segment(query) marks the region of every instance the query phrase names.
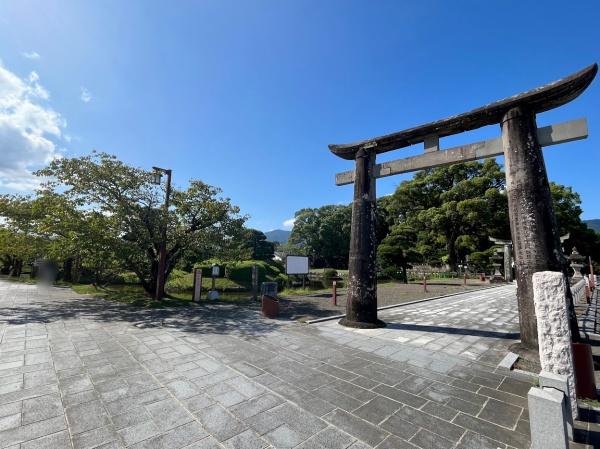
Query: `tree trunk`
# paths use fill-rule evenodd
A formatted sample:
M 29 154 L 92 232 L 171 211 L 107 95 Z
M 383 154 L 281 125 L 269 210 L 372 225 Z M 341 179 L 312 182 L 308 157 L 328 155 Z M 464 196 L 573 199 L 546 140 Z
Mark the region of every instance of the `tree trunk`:
M 72 282 L 73 258 L 67 258 L 63 263 L 63 280 L 66 282 Z
M 455 243 L 456 243 L 456 239 L 453 234 L 448 236 L 447 237 L 447 244 L 448 260 L 448 264 L 450 268 L 450 271 L 457 271 L 457 261 Z
M 78 257 L 74 260 L 71 272 L 71 278 L 73 283 L 79 283 L 81 276 L 81 259 Z
M 11 277 L 15 277 L 19 278 L 21 276 L 22 266 L 22 260 L 16 257 L 13 260 L 11 271 Z

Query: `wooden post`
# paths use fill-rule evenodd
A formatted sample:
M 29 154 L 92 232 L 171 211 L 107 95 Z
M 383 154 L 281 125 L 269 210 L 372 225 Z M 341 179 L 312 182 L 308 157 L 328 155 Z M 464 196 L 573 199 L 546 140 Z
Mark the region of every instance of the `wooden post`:
M 332 302 L 335 307 L 337 304 L 337 281 L 334 280 L 332 283 Z
M 193 296 L 192 300 L 195 302 L 199 302 L 201 300 L 202 278 L 202 269 L 200 268 L 194 268 L 193 273 Z
M 541 147 L 538 141 L 535 114 L 522 107 L 515 107 L 506 113 L 501 121 L 502 137 L 506 170 L 506 178 L 510 223 L 516 267 L 517 293 L 521 341 L 526 347 L 534 348 L 538 347 L 537 323 L 533 298 L 532 276 L 535 272 L 548 271 L 563 271 L 563 263 L 561 255 L 558 229 L 556 224 L 549 185 Z
M 386 326 L 377 316 L 376 267 L 375 209 L 376 205 L 374 166 L 375 168 L 375 153 L 372 148 L 363 148 L 356 152 L 355 161 L 355 176 L 349 263 L 348 295 L 346 310 L 346 317 L 340 320 L 341 325 L 358 328 L 373 328 Z

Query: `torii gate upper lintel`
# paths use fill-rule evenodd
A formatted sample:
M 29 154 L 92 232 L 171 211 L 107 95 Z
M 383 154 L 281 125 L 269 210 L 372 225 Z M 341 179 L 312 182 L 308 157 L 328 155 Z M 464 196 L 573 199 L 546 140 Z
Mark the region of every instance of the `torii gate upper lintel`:
M 398 132 L 350 144 L 328 145 L 331 152 L 342 159 L 355 160 L 355 170 L 336 174 L 336 185 L 354 184 L 354 193 L 350 250 L 348 296 L 346 317 L 339 322 L 347 326 L 367 328 L 386 325 L 377 318 L 376 276 L 375 271 L 375 178 L 501 155 L 505 156 L 509 212 L 517 275 L 519 311 L 522 343 L 532 347 L 537 346 L 537 332 L 531 283 L 531 277 L 535 271 L 551 270 L 558 271 L 563 270 L 563 262 L 559 256 L 560 244 L 541 147 L 587 138 L 587 120 L 581 119 L 541 128 L 536 126 L 536 114 L 561 106 L 576 98 L 591 84 L 598 70 L 597 63 L 565 78 L 531 90 L 478 108 L 471 111 Z M 493 124 L 501 124 L 502 137 L 441 150 L 439 143 L 441 138 Z M 376 165 L 375 155 L 420 143 L 424 143 L 425 153 Z

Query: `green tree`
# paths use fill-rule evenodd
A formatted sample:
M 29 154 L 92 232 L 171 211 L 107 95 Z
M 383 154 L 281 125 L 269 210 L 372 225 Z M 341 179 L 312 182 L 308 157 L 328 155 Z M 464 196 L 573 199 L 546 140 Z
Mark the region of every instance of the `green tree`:
M 400 224 L 395 226 L 389 234 L 382 240 L 377 249 L 378 263 L 384 275 L 393 279 L 401 279 L 404 283 L 408 283 L 407 270 L 411 266 L 411 262 L 415 262 L 419 260 L 421 256 L 415 249 L 416 233 L 413 229 L 404 224 Z
M 313 209 L 302 209 L 296 212 L 294 225 L 290 237 L 290 243 L 303 249 L 308 256 L 310 256 L 314 267 L 346 268 L 348 263 L 351 221 L 351 206 L 327 205 Z
M 109 274 L 117 268 L 115 251 L 118 234 L 114 217 L 102 214 L 96 211 L 81 209 L 63 195 L 48 190 L 39 192 L 35 198 L 13 195 L 0 196 L 0 214 L 4 219 L 4 230 L 12 235 L 13 239 L 1 245 L 5 252 L 9 246 L 15 256 L 29 263 L 38 258 L 43 258 L 54 262 L 58 265 L 63 265 L 63 278 L 68 281 L 78 281 L 82 270 L 87 270 L 93 273 L 95 280 L 99 283 L 107 278 Z M 24 242 L 17 247 L 14 242 Z
M 600 234 L 587 227 L 587 226 L 581 219 L 582 212 L 580 195 L 569 187 L 554 183 L 550 183 L 550 187 L 552 196 L 555 213 L 560 235 L 570 234 L 569 239 L 564 242 L 565 254 L 568 256 L 571 252 L 573 247 L 576 247 L 580 254 L 587 256 L 591 256 L 593 260 L 600 261 Z
M 506 212 L 506 196 L 503 192 L 505 183 L 502 169 L 492 158 L 482 162 L 472 162 L 441 167 L 417 172 L 412 180 L 405 181 L 397 188 L 388 205 L 390 213 L 398 224 L 402 223 L 418 232 L 414 248 L 422 255 L 425 262 L 430 263 L 444 259 L 454 271 L 458 262 L 475 249 L 485 249 L 490 246 L 488 236 L 503 238 L 509 236 L 508 218 Z
M 51 179 L 45 185 L 46 191 L 60 193 L 75 205 L 93 210 L 102 215 L 111 218 L 114 250 L 122 268 L 132 271 L 136 274 L 145 290 L 150 293 L 155 292 L 162 224 L 165 217 L 161 209 L 165 186 L 157 187 L 150 183 L 150 172 L 127 165 L 112 155 L 95 152 L 87 156 L 54 160 L 47 168 L 40 170 L 37 174 Z M 230 199 L 220 197 L 221 190 L 198 181 L 191 181 L 186 190 L 173 189 L 167 225 L 168 233 L 166 268 L 167 278 L 180 261 L 190 254 L 209 254 L 214 257 L 239 250 L 239 239 L 246 217 L 240 215 L 239 208 L 231 204 Z
M 12 276 L 19 277 L 25 265 L 29 265 L 45 254 L 49 242 L 36 226 L 37 221 L 47 213 L 38 202 L 27 196 L 9 195 L 1 195 L 0 200 L 0 216 L 3 220 L 1 227 L 3 231 L 0 235 L 0 251 L 3 255 L 4 271 L 9 272 Z
M 253 260 L 262 260 L 269 261 L 273 259 L 275 247 L 275 243 L 267 241 L 267 237 L 262 231 L 254 229 L 246 229 L 244 232 L 244 246 L 248 251 L 249 258 Z

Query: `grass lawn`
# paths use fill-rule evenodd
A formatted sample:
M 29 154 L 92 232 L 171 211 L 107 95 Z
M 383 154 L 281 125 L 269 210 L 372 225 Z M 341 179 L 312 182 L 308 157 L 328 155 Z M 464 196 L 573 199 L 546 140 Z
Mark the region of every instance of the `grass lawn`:
M 192 291 L 188 291 L 168 292 L 168 297 L 161 301 L 155 301 L 139 284 L 111 285 L 100 287 L 96 287 L 90 284 L 70 284 L 71 288 L 76 292 L 80 294 L 86 294 L 105 299 L 129 304 L 140 307 L 149 308 L 180 307 L 188 307 L 197 305 L 192 300 Z M 220 297 L 218 301 L 211 301 L 211 303 L 221 301 L 227 302 L 234 301 L 244 301 L 252 298 L 248 292 L 226 292 L 219 291 Z M 206 301 L 206 292 L 203 288 L 201 303 Z

